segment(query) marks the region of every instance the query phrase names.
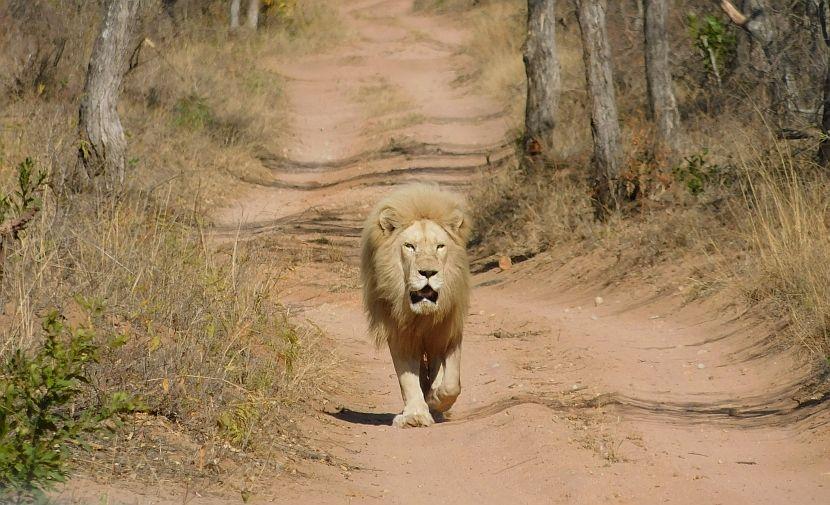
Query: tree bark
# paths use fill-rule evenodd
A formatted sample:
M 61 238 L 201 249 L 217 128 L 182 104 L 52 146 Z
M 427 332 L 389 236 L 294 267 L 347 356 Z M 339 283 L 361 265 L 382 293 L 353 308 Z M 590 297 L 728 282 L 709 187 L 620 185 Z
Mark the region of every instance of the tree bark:
M 826 168 L 830 167 L 830 58 L 828 58 L 823 89 L 821 128 L 822 135 L 818 150 L 818 158 L 821 165 Z M 825 46 L 830 47 L 830 26 L 828 26 L 828 6 L 826 2 L 821 2 L 819 7 L 818 14 L 821 29 L 821 33 Z
M 771 2 L 764 0 L 744 0 L 742 4 L 743 12 L 736 7 L 730 0 L 721 0 L 720 6 L 733 23 L 744 29 L 759 46 L 762 62 L 757 66 L 767 77 L 767 85 L 769 97 L 769 109 L 776 121 L 780 123 L 786 114 L 798 108 L 798 95 L 793 86 L 794 78 L 790 64 L 783 50 L 783 38 L 790 28 L 785 17 L 777 16 L 775 20 L 770 7 Z
M 619 181 L 622 154 L 619 141 L 620 132 L 611 64 L 611 54 L 608 40 L 605 17 L 607 7 L 606 0 L 575 0 L 583 47 L 583 57 L 591 106 L 591 127 L 594 147 L 593 152 L 593 182 L 596 217 L 602 219 L 619 208 L 621 188 Z
M 260 4 L 260 0 L 250 0 L 249 5 L 247 16 L 247 28 L 251 30 L 256 30 L 258 25 L 259 12 Z
M 823 93 L 823 106 L 821 126 L 822 136 L 819 146 L 818 155 L 820 164 L 825 167 L 830 167 L 830 62 L 829 62 L 825 77 Z
M 648 102 L 650 119 L 654 121 L 656 129 L 657 152 L 672 157 L 677 145 L 676 138 L 679 126 L 679 113 L 673 89 L 672 78 L 669 65 L 669 56 L 670 52 L 666 28 L 667 6 L 667 0 L 644 0 L 644 18 L 645 61 L 648 95 Z
M 237 30 L 240 26 L 240 8 L 241 0 L 231 0 L 230 9 L 230 30 Z
M 527 37 L 524 49 L 523 57 L 527 79 L 527 94 L 525 120 L 525 150 L 531 152 L 536 149 L 528 149 L 529 145 L 537 143 L 541 152 L 550 152 L 553 147 L 553 134 L 556 123 L 556 115 L 560 84 L 560 70 L 557 58 L 555 35 L 555 0 L 528 0 Z
M 69 180 L 70 189 L 79 190 L 89 185 L 96 176 L 105 174 L 111 178 L 110 182 L 122 184 L 125 178 L 126 164 L 126 142 L 117 109 L 117 104 L 123 77 L 128 69 L 133 42 L 133 35 L 140 3 L 138 0 L 110 0 L 97 37 L 95 41 L 87 71 L 83 95 L 79 112 L 79 154 L 74 173 Z

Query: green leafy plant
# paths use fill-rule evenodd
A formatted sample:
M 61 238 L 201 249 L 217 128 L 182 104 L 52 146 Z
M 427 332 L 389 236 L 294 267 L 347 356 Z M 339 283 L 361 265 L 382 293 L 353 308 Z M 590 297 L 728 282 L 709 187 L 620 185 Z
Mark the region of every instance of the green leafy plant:
M 707 158 L 708 154 L 707 149 L 701 152 L 684 158 L 684 163 L 673 168 L 672 172 L 676 181 L 684 185 L 689 192 L 694 195 L 701 195 L 710 185 L 717 184 L 728 183 L 731 178 L 731 172 L 727 168 L 720 165 L 710 163 Z
M 17 180 L 17 188 L 11 193 L 3 195 L 0 199 L 0 222 L 4 222 L 9 218 L 11 213 L 21 216 L 31 211 L 35 211 L 41 207 L 40 193 L 46 181 L 46 173 L 39 171 L 35 172 L 35 163 L 31 158 L 27 158 L 17 166 L 18 175 Z
M 52 312 L 43 320 L 44 342 L 31 356 L 20 349 L 14 351 L 2 365 L 0 387 L 0 499 L 9 499 L 19 502 L 30 502 L 43 498 L 43 493 L 56 483 L 65 481 L 69 474 L 68 461 L 70 445 L 83 445 L 83 436 L 101 429 L 103 422 L 120 412 L 135 410 L 138 406 L 126 393 L 114 393 L 97 405 L 84 405 L 85 394 L 89 388 L 89 366 L 97 361 L 98 347 L 93 341 L 94 335 L 91 329 L 67 327 L 57 312 Z
M 707 15 L 700 17 L 694 14 L 690 14 L 687 19 L 688 29 L 694 45 L 701 55 L 701 61 L 708 73 L 712 75 L 720 86 L 724 73 L 735 58 L 737 43 L 737 39 L 731 28 L 714 15 Z
M 215 122 L 215 118 L 213 112 L 204 98 L 196 94 L 191 94 L 178 100 L 174 108 L 174 125 L 194 131 L 199 131 L 211 127 Z

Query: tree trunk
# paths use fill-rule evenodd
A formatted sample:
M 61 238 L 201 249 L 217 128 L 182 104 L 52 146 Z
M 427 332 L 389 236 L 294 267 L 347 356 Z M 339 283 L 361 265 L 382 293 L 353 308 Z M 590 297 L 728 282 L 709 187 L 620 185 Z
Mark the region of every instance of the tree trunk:
M 825 78 L 823 86 L 823 91 L 821 129 L 822 135 L 819 146 L 818 153 L 819 163 L 826 168 L 830 167 L 830 58 L 828 58 L 825 71 Z M 828 5 L 823 1 L 819 6 L 818 15 L 821 29 L 821 33 L 825 46 L 830 47 L 830 26 L 828 26 Z
M 666 28 L 667 6 L 667 0 L 644 0 L 644 17 L 645 61 L 648 93 L 649 117 L 655 122 L 657 143 L 656 152 L 667 156 L 671 159 L 677 144 L 677 136 L 679 124 L 679 113 L 673 89 L 671 72 L 669 66 L 669 57 L 670 51 Z
M 830 63 L 828 63 L 824 84 L 823 95 L 823 107 L 821 127 L 822 137 L 820 142 L 818 154 L 821 165 L 825 167 L 830 166 Z
M 136 0 L 110 0 L 91 54 L 79 114 L 79 155 L 74 172 L 68 182 L 72 190 L 79 190 L 85 187 L 98 175 L 105 174 L 112 179 L 108 182 L 123 183 L 126 169 L 126 141 L 117 110 L 117 104 L 123 77 L 128 68 L 133 42 L 133 34 L 140 2 Z
M 790 92 L 791 75 L 789 65 L 783 50 L 781 36 L 772 14 L 768 0 L 746 0 L 743 2 L 745 11 L 751 14 L 744 26 L 745 30 L 759 42 L 764 59 L 763 67 L 768 81 L 767 85 L 770 99 L 769 109 L 776 121 L 780 123 L 784 120 L 784 116 L 795 104 L 794 97 Z M 780 128 L 781 124 L 776 125 Z
M 793 85 L 794 79 L 790 63 L 783 48 L 785 35 L 790 29 L 786 16 L 774 16 L 769 6 L 774 3 L 766 0 L 744 0 L 742 4 L 743 12 L 736 7 L 730 0 L 721 0 L 721 7 L 733 23 L 745 30 L 759 46 L 761 62 L 756 67 L 766 75 L 769 98 L 769 110 L 776 122 L 782 123 L 786 114 L 798 109 L 798 94 Z M 780 129 L 781 123 L 776 128 Z
M 251 30 L 256 30 L 258 25 L 258 21 L 260 4 L 260 0 L 250 0 L 249 5 L 247 16 L 247 28 Z
M 231 0 L 230 9 L 230 30 L 237 30 L 240 26 L 240 6 L 241 0 Z
M 556 112 L 560 87 L 560 71 L 556 52 L 555 29 L 555 0 L 528 0 L 527 37 L 523 56 L 527 78 L 527 93 L 525 123 L 525 149 L 529 153 L 540 150 L 545 153 L 550 152 L 553 147 L 553 132 L 556 125 Z M 531 144 L 538 147 L 528 148 Z
M 583 47 L 583 57 L 591 106 L 591 125 L 594 148 L 593 157 L 593 183 L 596 215 L 601 219 L 619 208 L 620 192 L 619 178 L 622 155 L 619 142 L 620 134 L 611 63 L 611 54 L 607 34 L 605 16 L 607 4 L 605 0 L 575 0 Z

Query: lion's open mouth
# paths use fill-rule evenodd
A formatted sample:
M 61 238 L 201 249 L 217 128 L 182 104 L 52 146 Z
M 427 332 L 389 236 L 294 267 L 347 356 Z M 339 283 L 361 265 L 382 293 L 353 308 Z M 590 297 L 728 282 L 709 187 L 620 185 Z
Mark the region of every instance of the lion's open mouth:
M 422 301 L 426 300 L 433 303 L 433 304 L 437 303 L 438 296 L 438 292 L 434 290 L 431 286 L 427 285 L 419 290 L 410 292 L 410 299 L 412 304 L 416 304 Z

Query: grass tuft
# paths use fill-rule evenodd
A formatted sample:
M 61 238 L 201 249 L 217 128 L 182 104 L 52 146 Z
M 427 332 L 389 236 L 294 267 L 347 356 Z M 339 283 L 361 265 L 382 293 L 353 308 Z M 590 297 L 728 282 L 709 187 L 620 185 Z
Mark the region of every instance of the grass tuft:
M 789 152 L 782 149 L 779 157 L 748 161 L 744 166 L 748 175 L 745 210 L 747 217 L 743 230 L 753 247 L 757 268 L 754 275 L 744 283 L 749 299 L 771 301 L 788 323 L 788 334 L 816 354 L 830 357 L 830 219 L 830 181 L 822 170 L 811 163 L 795 159 Z

